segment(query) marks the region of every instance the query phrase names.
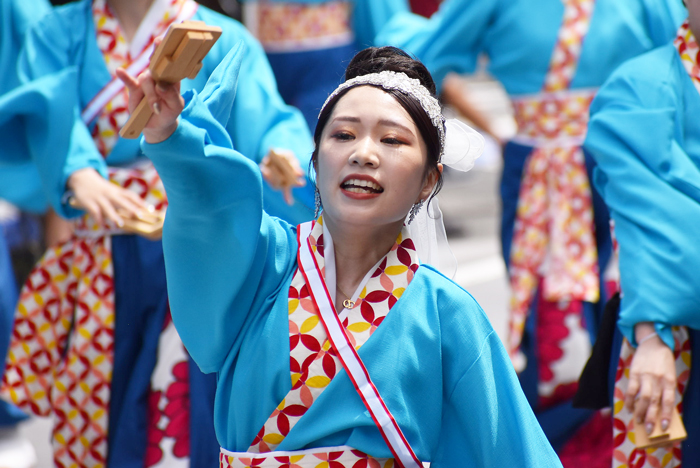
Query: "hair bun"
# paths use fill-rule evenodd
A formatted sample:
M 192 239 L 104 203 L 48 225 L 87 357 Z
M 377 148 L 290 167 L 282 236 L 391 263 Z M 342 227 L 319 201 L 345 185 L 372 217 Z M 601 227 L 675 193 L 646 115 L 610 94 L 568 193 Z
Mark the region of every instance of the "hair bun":
M 358 52 L 353 58 L 347 67 L 345 75 L 346 81 L 355 77 L 385 71 L 392 71 L 404 73 L 411 78 L 418 79 L 424 87 L 428 89 L 433 96 L 436 94 L 436 87 L 431 75 L 425 66 L 419 61 L 413 58 L 401 49 L 390 46 L 383 47 L 371 47 Z

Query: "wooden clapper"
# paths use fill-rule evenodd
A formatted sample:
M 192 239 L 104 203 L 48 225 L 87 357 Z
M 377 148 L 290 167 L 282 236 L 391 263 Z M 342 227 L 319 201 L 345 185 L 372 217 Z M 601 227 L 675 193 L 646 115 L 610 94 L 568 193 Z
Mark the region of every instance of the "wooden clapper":
M 641 449 L 662 447 L 670 445 L 676 442 L 682 441 L 687 438 L 687 434 L 681 418 L 675 406 L 673 412 L 668 429 L 664 433 L 661 429 L 660 419 L 656 424 L 651 434 L 647 434 L 643 422 L 638 424 L 634 417 L 634 433 L 635 437 L 634 441 L 636 446 Z
M 202 67 L 202 61 L 222 33 L 221 28 L 207 25 L 200 21 L 185 21 L 170 27 L 165 37 L 155 50 L 151 59 L 149 67 L 155 82 L 174 83 L 186 78 L 194 79 Z M 125 211 L 119 209 L 118 214 L 124 218 L 124 231 L 140 235 L 150 239 L 159 239 L 162 235 L 162 231 L 165 213 L 161 211 L 153 213 L 143 213 L 136 218 L 132 217 Z M 144 97 L 136 108 L 125 125 L 120 131 L 121 136 L 128 139 L 138 138 L 152 115 L 153 111 Z
M 153 78 L 156 82 L 175 83 L 186 78 L 194 79 L 202 67 L 202 61 L 222 33 L 221 27 L 209 26 L 200 21 L 185 21 L 170 27 L 165 37 L 155 50 L 151 59 L 149 67 Z M 138 138 L 152 115 L 153 111 L 144 97 L 136 108 L 125 125 L 120 131 L 120 136 L 129 139 Z

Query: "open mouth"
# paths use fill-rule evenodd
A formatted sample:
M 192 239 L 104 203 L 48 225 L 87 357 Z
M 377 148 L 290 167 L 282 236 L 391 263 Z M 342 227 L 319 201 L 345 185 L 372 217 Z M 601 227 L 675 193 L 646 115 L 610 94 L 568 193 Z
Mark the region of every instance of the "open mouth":
M 380 185 L 374 182 L 368 180 L 358 179 L 352 179 L 345 180 L 341 185 L 342 189 L 352 193 L 365 194 L 378 194 L 383 192 L 384 190 Z

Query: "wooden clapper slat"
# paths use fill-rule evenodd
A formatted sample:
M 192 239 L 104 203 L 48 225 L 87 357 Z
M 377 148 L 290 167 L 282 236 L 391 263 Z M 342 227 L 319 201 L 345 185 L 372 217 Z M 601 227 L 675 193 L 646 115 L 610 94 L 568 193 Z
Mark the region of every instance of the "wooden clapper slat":
M 220 36 L 222 31 L 219 27 L 209 26 L 200 21 L 185 21 L 179 24 L 172 25 L 163 40 L 155 50 L 151 59 L 149 67 L 155 82 L 174 83 L 186 78 L 194 79 L 202 67 L 202 61 Z M 153 112 L 146 99 L 143 98 L 119 133 L 122 137 L 130 139 L 138 138 L 151 116 Z
M 664 432 L 661 428 L 660 419 L 656 422 L 654 429 L 651 434 L 647 434 L 643 423 L 638 423 L 634 417 L 634 433 L 635 437 L 634 442 L 637 447 L 641 449 L 669 446 L 674 443 L 685 440 L 687 435 L 683 422 L 675 406 L 673 412 L 668 429 Z

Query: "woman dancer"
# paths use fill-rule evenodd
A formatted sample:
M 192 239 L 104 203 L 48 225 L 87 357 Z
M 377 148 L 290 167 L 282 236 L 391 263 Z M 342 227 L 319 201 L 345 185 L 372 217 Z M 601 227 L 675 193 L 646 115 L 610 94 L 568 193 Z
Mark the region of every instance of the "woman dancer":
M 184 81 L 183 88 L 201 89 L 218 62 L 236 45 L 247 49 L 237 89 L 240 97 L 228 111 L 232 116 L 225 133 L 240 152 L 257 163 L 273 148 L 289 148 L 307 165 L 312 148 L 310 135 L 299 112 L 285 105 L 276 90 L 273 77 L 260 46 L 239 23 L 205 9 L 191 0 L 85 0 L 57 8 L 31 29 L 19 64 L 25 83 L 2 100 L 0 120 L 25 122 L 27 154 L 2 154 L 19 159 L 30 154 L 43 179 L 44 188 L 56 212 L 67 218 L 79 216 L 73 239 L 46 253 L 22 290 L 4 388 L 19 406 L 38 415 L 54 415 L 53 449 L 56 466 L 209 466 L 216 461 L 211 452 L 216 445 L 213 424 L 214 376 L 204 376 L 188 358 L 169 319 L 161 241 L 128 234 L 121 228 L 123 220 L 150 207 L 163 211 L 168 203 L 159 176 L 140 151 L 138 141 L 118 138 L 118 131 L 128 117 L 126 91 L 114 74 L 119 67 L 146 68 L 153 43 L 173 22 L 192 19 L 223 27 L 223 34 L 205 59 L 197 79 Z M 311 209 L 301 205 L 289 206 L 267 187 L 268 209 L 289 219 L 310 219 Z M 74 209 L 71 199 L 86 210 Z
M 591 107 L 591 121 L 585 145 L 596 159 L 595 183 L 610 209 L 619 250 L 622 293 L 617 323 L 624 337 L 616 337 L 610 361 L 610 375 L 616 377 L 613 394 L 615 467 L 700 467 L 700 409 L 699 402 L 700 366 L 697 359 L 700 340 L 700 290 L 696 280 L 700 259 L 700 245 L 697 240 L 697 221 L 700 216 L 700 124 L 696 118 L 700 109 L 700 81 L 697 38 L 700 33 L 700 0 L 686 0 L 689 16 L 673 42 L 628 62 L 619 68 L 600 90 Z M 683 444 L 652 450 L 636 449 L 633 418 L 645 424 L 648 432 L 659 420 L 662 428 L 667 428 L 674 405 L 682 415 L 689 437 Z
M 611 249 L 607 209 L 588 181 L 594 162 L 580 147 L 586 132 L 589 105 L 597 88 L 621 62 L 669 41 L 686 13 L 679 2 L 595 0 L 512 0 L 446 0 L 430 21 L 417 16 L 397 15 L 379 36 L 378 43 L 402 46 L 422 59 L 440 83 L 448 72 L 474 72 L 480 53 L 489 56 L 489 72 L 501 82 L 512 99 L 519 133 L 505 145 L 501 195 L 503 207 L 501 233 L 503 254 L 508 267 L 512 292 L 508 348 L 526 394 L 554 448 L 566 457 L 596 453 L 609 457 L 594 438 L 599 431 L 609 431 L 609 424 L 595 423 L 599 428 L 580 429 L 579 437 L 571 438 L 592 413 L 572 408 L 571 401 L 581 371 L 589 355 L 606 298 L 603 276 L 608 266 Z M 582 461 L 568 458 L 573 466 Z
M 233 73 L 236 57 L 229 57 L 210 81 L 205 97 L 194 97 L 177 120 L 183 105 L 176 86 L 152 95 L 152 81 L 147 72 L 136 81 L 124 76 L 131 91 L 130 106 L 135 106 L 145 90 L 161 107 L 161 114 L 149 122 L 142 147 L 162 175 L 171 203 L 164 234 L 172 312 L 185 344 L 203 371 L 218 373 L 216 428 L 221 449 L 221 466 L 317 466 L 323 459 L 331 466 L 421 466 L 419 460 L 432 462 L 433 468 L 463 466 L 561 466 L 525 400 L 502 344 L 473 297 L 428 265 L 421 265 L 413 241 L 404 225 L 439 188 L 444 146 L 466 149 L 467 141 L 452 145 L 452 129 L 447 136 L 433 81 L 424 66 L 395 48 L 362 50 L 349 64 L 345 81 L 330 97 L 319 115 L 313 160 L 323 214 L 315 221 L 295 227 L 267 215 L 262 209 L 260 176 L 252 165 L 221 138 L 224 124 L 218 107 L 229 105 L 230 91 L 212 81 Z M 212 237 L 220 240 L 215 246 L 205 240 Z M 225 268 L 225 278 L 213 274 Z

